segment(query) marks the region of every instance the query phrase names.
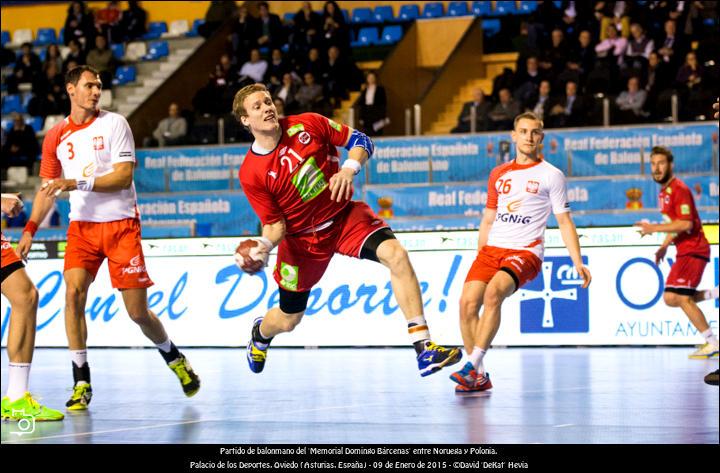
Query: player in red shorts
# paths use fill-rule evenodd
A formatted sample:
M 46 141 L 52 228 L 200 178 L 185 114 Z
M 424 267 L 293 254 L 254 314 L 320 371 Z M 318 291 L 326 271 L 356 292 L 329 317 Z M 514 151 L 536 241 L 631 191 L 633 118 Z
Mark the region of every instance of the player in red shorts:
M 543 122 L 534 113 L 528 112 L 516 116 L 511 137 L 516 146 L 516 159 L 492 169 L 488 184 L 488 197 L 479 231 L 478 254 L 469 271 L 463 289 L 460 302 L 460 327 L 468 359 L 461 371 L 451 374 L 451 380 L 457 383 L 456 393 L 461 394 L 487 390 L 492 387 L 488 373 L 484 369 L 483 359 L 500 325 L 501 303 L 526 283 L 534 279 L 541 269 L 543 254 L 544 231 L 551 211 L 555 214 L 563 240 L 578 273 L 583 279 L 583 289 L 590 285 L 591 277 L 589 269 L 583 265 L 577 233 L 571 217 L 566 191 L 565 177 L 561 171 L 539 157 L 538 149 L 543 137 Z M 482 305 L 483 317 L 477 318 Z
M 29 377 L 34 348 L 38 299 L 38 291 L 26 273 L 23 263 L 13 249 L 10 243 L 2 234 L 0 238 L 2 249 L 0 258 L 1 270 L 1 285 L 2 293 L 8 300 L 11 306 L 10 321 L 7 345 L 7 350 L 9 361 L 7 391 L 1 402 L 1 416 L 3 420 L 18 421 L 33 419 L 37 421 L 59 421 L 65 417 L 62 413 L 39 404 L 29 391 Z M 14 218 L 23 208 L 22 202 L 16 194 L 2 194 L 2 213 Z
M 718 358 L 718 338 L 715 336 L 697 302 L 718 297 L 718 289 L 699 291 L 695 290 L 700 283 L 705 267 L 710 259 L 710 246 L 705 236 L 691 190 L 673 172 L 673 155 L 669 149 L 657 146 L 651 149 L 651 168 L 653 180 L 661 185 L 659 196 L 659 205 L 664 218 L 668 223 L 654 224 L 646 222 L 637 223 L 642 235 L 658 232 L 666 232 L 667 236 L 655 256 L 656 264 L 662 261 L 670 244 L 674 243 L 677 250 L 676 260 L 672 267 L 665 284 L 664 301 L 669 307 L 680 307 L 693 325 L 704 337 L 705 343 L 688 356 L 692 359 Z
M 372 154 L 374 146 L 371 140 L 362 133 L 317 114 L 307 113 L 279 119 L 270 94 L 262 83 L 244 87 L 235 95 L 233 111 L 238 120 L 253 134 L 255 140 L 245 158 L 239 174 L 244 193 L 262 222 L 262 237 L 257 239 L 258 245 L 251 254 L 258 264 L 250 269 L 239 260 L 240 268 L 251 274 L 261 270 L 266 263 L 270 250 L 279 245 L 274 277 L 279 286 L 279 306 L 254 322 L 247 350 L 248 361 L 252 371 L 258 373 L 263 370 L 270 342 L 276 335 L 293 330 L 303 317 L 311 289 L 319 281 L 335 253 L 379 262 L 390 268 L 392 288 L 399 305 L 408 323 L 408 331 L 416 351 L 420 375 L 426 376 L 460 360 L 460 349 L 447 349 L 431 342 L 429 329 L 425 320 L 419 284 L 407 254 L 390 229 L 365 203 L 351 200 L 353 193 L 353 178 Z M 340 167 L 337 146 L 343 146 L 349 150 L 348 159 Z
M 102 87 L 98 71 L 88 66 L 79 66 L 67 72 L 65 82 L 71 103 L 71 114 L 48 132 L 44 139 L 40 175 L 43 182 L 42 189 L 35 197 L 31 215 L 17 248 L 24 259 L 29 251 L 37 225 L 51 210 L 54 198 L 62 191 L 70 191 L 70 221 L 64 265 L 66 292 L 65 324 L 71 353 L 74 383 L 73 395 L 66 405 L 70 410 L 86 410 L 91 399 L 90 370 L 87 361 L 87 331 L 85 308 L 89 287 L 103 261 L 107 258 L 112 285 L 121 291 L 124 304 L 131 318 L 157 347 L 166 362 L 180 380 L 184 393 L 190 397 L 198 391 L 200 382 L 186 359 L 169 338 L 161 322 L 147 306 L 147 288 L 153 284 L 147 273 L 141 243 L 140 222 L 133 176 L 135 161 L 134 138 L 125 118 L 117 114 L 99 110 L 98 105 Z

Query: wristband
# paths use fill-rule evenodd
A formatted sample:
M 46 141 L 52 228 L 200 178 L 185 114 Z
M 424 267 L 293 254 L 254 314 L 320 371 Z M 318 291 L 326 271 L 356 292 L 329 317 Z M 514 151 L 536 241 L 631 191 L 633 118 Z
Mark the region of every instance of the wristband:
M 258 237 L 260 238 L 255 239 L 264 245 L 265 245 L 269 253 L 274 247 L 272 241 L 265 237 Z
M 79 190 L 89 192 L 93 190 L 95 179 L 94 177 L 88 177 L 87 179 L 81 180 L 76 180 L 77 186 L 77 190 Z
M 353 170 L 355 175 L 356 175 L 361 171 L 362 167 L 362 165 L 357 161 L 353 159 L 348 159 L 343 163 L 342 168 L 348 168 Z
M 32 237 L 34 237 L 38 229 L 38 227 L 37 223 L 33 222 L 34 221 L 29 220 L 23 230 L 23 233 L 26 232 L 30 233 Z

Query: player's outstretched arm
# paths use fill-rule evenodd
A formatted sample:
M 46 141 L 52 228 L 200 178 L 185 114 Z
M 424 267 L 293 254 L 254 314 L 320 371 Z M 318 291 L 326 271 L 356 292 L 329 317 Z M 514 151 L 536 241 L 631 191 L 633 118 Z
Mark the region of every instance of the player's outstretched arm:
M 47 181 L 47 185 L 43 185 L 42 191 L 49 197 L 56 196 L 65 191 L 72 191 L 76 190 L 111 193 L 120 191 L 131 187 L 133 180 L 134 162 L 126 162 L 114 163 L 112 172 L 99 177 L 89 177 L 85 179 L 54 179 Z
M 678 233 L 692 230 L 693 222 L 690 220 L 677 219 L 668 223 L 658 224 L 654 224 L 644 221 L 638 222 L 635 224 L 639 229 L 640 234 L 643 236 L 658 232 L 673 233 Z
M 569 212 L 555 214 L 558 223 L 562 238 L 569 252 L 571 258 L 579 275 L 583 278 L 583 288 L 588 288 L 592 278 L 589 269 L 583 265 L 580 249 L 579 239 L 577 233 L 575 225 Z
M 267 265 L 270 252 L 281 242 L 286 233 L 286 225 L 284 219 L 270 224 L 263 225 L 261 237 L 250 239 L 257 241 L 256 245 L 249 248 L 248 252 L 249 260 L 245 256 L 241 248 L 246 243 L 244 242 L 237 248 L 235 256 L 236 264 L 245 272 L 249 274 L 255 274 L 261 271 Z
M 1 198 L 2 206 L 2 213 L 4 213 L 10 217 L 16 217 L 21 211 L 23 207 L 23 202 L 17 194 L 7 194 L 3 193 Z
M 54 207 L 55 194 L 47 195 L 44 191 L 51 179 L 43 178 L 41 189 L 37 192 L 33 201 L 32 211 L 21 237 L 15 250 L 19 257 L 26 260 L 32 244 L 32 240 L 38 227 L 38 223 L 44 220 Z

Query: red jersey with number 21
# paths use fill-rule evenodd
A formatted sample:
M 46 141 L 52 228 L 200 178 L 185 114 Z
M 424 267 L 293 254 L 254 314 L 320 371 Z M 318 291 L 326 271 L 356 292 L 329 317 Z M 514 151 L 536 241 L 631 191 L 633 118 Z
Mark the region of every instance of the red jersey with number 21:
M 314 112 L 285 117 L 279 121 L 283 134 L 275 149 L 266 154 L 257 154 L 251 146 L 238 173 L 244 193 L 264 226 L 285 219 L 287 234 L 293 234 L 313 228 L 337 215 L 350 201 L 335 202 L 330 199 L 329 179 L 339 171 L 339 153 L 335 146 L 343 146 L 348 138 L 349 128 Z
M 695 205 L 692 193 L 686 184 L 675 176 L 668 185 L 662 188 L 659 194 L 659 203 L 661 212 L 667 221 L 683 220 L 690 220 L 693 225 L 690 230 L 678 233 L 673 241 L 677 249 L 677 256 L 690 255 L 695 255 L 709 258 L 710 252 L 710 246 L 704 234 L 701 221 Z

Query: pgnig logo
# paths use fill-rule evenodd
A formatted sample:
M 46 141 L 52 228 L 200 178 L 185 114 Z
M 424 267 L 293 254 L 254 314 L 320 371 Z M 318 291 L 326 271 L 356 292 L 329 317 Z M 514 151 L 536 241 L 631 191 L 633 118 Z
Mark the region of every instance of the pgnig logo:
M 589 312 L 588 289 L 581 289 L 583 281 L 576 271 L 570 257 L 545 257 L 540 274 L 518 291 L 520 300 L 521 333 L 583 333 L 589 331 Z M 583 256 L 583 263 L 587 265 L 587 257 Z

